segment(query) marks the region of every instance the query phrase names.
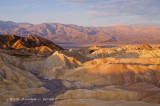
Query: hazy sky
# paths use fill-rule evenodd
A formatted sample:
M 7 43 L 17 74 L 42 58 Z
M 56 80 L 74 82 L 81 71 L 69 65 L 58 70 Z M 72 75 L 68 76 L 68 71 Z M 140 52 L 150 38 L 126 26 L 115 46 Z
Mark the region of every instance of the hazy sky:
M 5 21 L 23 22 L 27 22 L 35 24 L 51 22 L 54 23 L 73 24 L 85 26 L 98 26 L 119 25 L 137 25 L 156 26 L 160 26 L 160 0 L 0 0 L 0 20 Z

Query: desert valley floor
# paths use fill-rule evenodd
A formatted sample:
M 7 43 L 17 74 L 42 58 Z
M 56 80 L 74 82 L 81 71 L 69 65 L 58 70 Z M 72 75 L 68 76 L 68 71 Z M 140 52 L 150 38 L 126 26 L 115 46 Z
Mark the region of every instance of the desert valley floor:
M 30 36 L 26 39 L 22 38 L 12 35 L 5 35 L 3 41 L 0 39 L 0 99 L 0 106 L 91 106 L 89 105 L 96 106 L 160 106 L 160 45 L 151 46 L 147 44 L 141 45 L 122 45 L 117 47 L 105 48 L 99 46 L 95 46 L 87 48 L 77 49 L 79 50 L 71 49 L 65 49 L 45 39 L 35 36 Z M 32 43 L 32 46 L 28 45 Z

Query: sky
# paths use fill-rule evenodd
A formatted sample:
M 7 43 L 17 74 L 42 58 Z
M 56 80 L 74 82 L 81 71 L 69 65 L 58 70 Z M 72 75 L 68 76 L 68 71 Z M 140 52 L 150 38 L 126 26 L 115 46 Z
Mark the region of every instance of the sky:
M 160 0 L 0 0 L 0 20 L 3 21 L 11 21 L 21 23 L 30 23 L 34 24 L 47 23 L 52 23 L 73 24 L 83 26 L 101 26 L 122 25 L 133 25 L 156 26 L 160 26 Z

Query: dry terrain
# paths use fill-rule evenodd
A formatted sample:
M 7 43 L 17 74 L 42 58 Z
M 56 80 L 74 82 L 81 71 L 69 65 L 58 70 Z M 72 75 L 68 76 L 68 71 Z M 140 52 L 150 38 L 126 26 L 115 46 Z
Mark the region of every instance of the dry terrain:
M 0 106 L 91 106 L 89 105 L 98 106 L 160 106 L 160 46 L 158 45 L 151 46 L 147 44 L 135 46 L 133 45 L 125 45 L 117 47 L 108 48 L 104 48 L 100 46 L 94 46 L 89 48 L 74 50 L 73 49 L 65 50 L 63 48 L 52 43 L 44 42 L 47 40 L 40 37 L 33 36 L 29 36 L 28 39 L 21 38 L 21 42 L 16 36 L 7 37 L 10 35 L 2 35 L 7 38 L 5 41 L 0 39 L 1 43 L 0 56 Z M 26 100 L 23 98 L 35 98 L 41 100 Z M 32 47 L 27 45 L 29 41 L 32 41 Z M 45 98 L 52 98 L 52 100 L 42 100 Z M 15 43 L 18 41 L 19 43 Z
M 96 27 L 86 27 L 69 24 L 53 23 L 45 23 L 39 24 L 21 23 L 17 23 L 9 21 L 5 22 L 4 21 L 0 21 L 0 34 L 13 34 L 21 36 L 32 35 L 37 35 L 41 37 L 46 38 L 54 42 L 59 43 L 70 43 L 68 44 L 77 43 L 95 43 L 118 44 L 135 44 L 154 43 L 159 44 L 160 42 L 160 27 L 156 27 L 136 26 L 130 26 L 118 25 L 114 26 Z

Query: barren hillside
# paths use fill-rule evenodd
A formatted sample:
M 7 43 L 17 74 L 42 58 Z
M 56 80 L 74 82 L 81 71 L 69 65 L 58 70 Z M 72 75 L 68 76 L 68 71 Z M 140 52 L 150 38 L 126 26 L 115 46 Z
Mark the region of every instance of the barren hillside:
M 120 25 L 103 27 L 85 27 L 69 24 L 52 23 L 48 23 L 36 24 L 35 25 L 27 23 L 16 23 L 8 21 L 7 22 L 1 21 L 0 22 L 0 34 L 14 34 L 22 36 L 31 35 L 37 35 L 41 37 L 46 38 L 55 42 L 62 43 L 128 43 L 126 44 L 133 43 L 150 43 L 154 44 L 156 43 L 160 43 L 160 28 L 158 27 L 135 26 L 124 26 Z

